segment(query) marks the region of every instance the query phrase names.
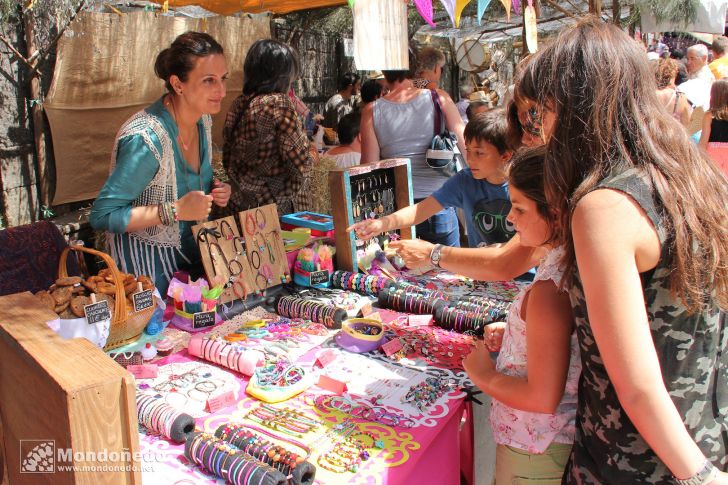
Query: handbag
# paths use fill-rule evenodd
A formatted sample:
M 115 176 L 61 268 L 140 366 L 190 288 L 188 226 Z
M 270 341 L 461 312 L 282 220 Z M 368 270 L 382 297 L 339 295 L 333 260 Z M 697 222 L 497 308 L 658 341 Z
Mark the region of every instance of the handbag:
M 459 157 L 460 153 L 457 146 L 457 139 L 455 135 L 447 130 L 444 121 L 443 113 L 438 94 L 436 90 L 430 90 L 435 110 L 433 136 L 430 146 L 426 153 L 426 162 L 429 167 L 440 172 L 449 178 L 460 170 Z

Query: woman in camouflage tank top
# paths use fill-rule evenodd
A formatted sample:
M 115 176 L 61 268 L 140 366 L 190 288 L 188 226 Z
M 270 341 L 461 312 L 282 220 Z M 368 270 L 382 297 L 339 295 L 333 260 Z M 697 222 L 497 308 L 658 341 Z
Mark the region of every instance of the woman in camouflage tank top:
M 583 367 L 579 388 L 576 439 L 563 483 L 592 484 L 673 483 L 726 484 L 728 463 L 728 333 L 723 312 L 728 308 L 728 181 L 689 140 L 683 129 L 657 101 L 654 82 L 641 46 L 616 27 L 595 19 L 586 19 L 567 29 L 529 61 L 516 82 L 516 94 L 533 102 L 543 119 L 552 118 L 554 123 L 542 123 L 547 147 L 544 181 L 549 202 L 559 215 L 568 289 L 575 317 Z

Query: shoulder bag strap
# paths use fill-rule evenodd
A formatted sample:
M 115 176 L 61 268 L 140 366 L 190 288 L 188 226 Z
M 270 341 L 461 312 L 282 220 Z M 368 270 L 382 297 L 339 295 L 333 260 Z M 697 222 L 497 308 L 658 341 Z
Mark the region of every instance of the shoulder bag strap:
M 442 109 L 440 103 L 439 95 L 435 89 L 430 90 L 435 110 L 434 131 L 433 135 L 439 135 L 443 130 L 443 116 Z

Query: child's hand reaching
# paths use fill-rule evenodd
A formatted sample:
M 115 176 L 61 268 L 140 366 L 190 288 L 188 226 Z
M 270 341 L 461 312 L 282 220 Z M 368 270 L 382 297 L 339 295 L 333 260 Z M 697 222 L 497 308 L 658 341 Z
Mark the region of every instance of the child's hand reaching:
M 490 356 L 489 351 L 484 342 L 478 338 L 475 342 L 475 347 L 467 357 L 463 361 L 463 367 L 472 380 L 475 375 L 481 380 L 486 380 L 489 374 L 495 371 L 495 365 Z
M 484 339 L 485 345 L 491 353 L 499 351 L 501 347 L 506 323 L 504 322 L 494 322 L 484 327 Z

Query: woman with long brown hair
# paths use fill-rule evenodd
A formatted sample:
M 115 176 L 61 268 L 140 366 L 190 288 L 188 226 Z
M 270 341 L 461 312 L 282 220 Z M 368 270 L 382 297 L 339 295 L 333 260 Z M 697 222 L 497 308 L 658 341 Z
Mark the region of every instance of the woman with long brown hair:
M 580 382 L 576 440 L 563 482 L 567 483 L 658 483 L 712 484 L 728 483 L 727 467 L 728 427 L 728 331 L 722 311 L 728 310 L 728 212 L 728 181 L 688 138 L 681 126 L 669 117 L 657 98 L 650 69 L 639 46 L 616 27 L 592 18 L 579 21 L 532 57 L 517 82 L 517 94 L 530 100 L 543 118 L 554 118 L 549 131 L 543 178 L 548 202 L 558 215 L 559 239 L 565 246 L 566 286 L 571 298 L 584 365 Z

